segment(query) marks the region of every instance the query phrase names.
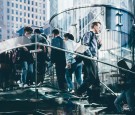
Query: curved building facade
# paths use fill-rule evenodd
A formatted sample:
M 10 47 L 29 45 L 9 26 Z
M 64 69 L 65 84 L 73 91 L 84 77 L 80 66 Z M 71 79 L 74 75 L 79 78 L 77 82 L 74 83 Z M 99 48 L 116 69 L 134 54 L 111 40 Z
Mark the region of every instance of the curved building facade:
M 134 23 L 134 11 L 133 0 L 96 0 L 98 1 L 90 0 L 92 1 L 86 0 L 73 0 L 73 5 L 74 7 L 68 9 L 57 14 L 54 18 L 58 17 L 58 22 L 56 28 L 60 29 L 62 31 L 62 35 L 65 32 L 69 32 L 73 33 L 75 37 L 77 42 L 80 42 L 84 33 L 88 31 L 89 31 L 91 23 L 94 21 L 100 21 L 102 24 L 102 29 L 101 34 L 96 36 L 103 38 L 102 39 L 103 45 L 100 52 L 99 53 L 99 59 L 107 61 L 107 62 L 112 64 L 116 64 L 119 59 L 125 58 L 131 64 L 133 60 L 133 56 L 131 48 L 131 46 L 129 43 L 131 40 L 131 34 L 132 27 Z M 51 22 L 53 22 L 53 19 L 51 19 Z

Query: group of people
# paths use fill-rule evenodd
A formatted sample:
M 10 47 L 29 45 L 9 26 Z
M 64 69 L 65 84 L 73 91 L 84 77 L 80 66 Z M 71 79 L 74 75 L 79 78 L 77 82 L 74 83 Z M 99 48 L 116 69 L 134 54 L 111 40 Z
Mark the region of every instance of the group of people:
M 74 36 L 70 33 L 65 33 L 63 39 L 60 35 L 58 29 L 54 29 L 52 32 L 53 37 L 51 41 L 51 47 L 52 45 L 50 54 L 48 54 L 48 47 L 39 45 L 35 46 L 37 45 L 26 46 L 19 49 L 19 61 L 21 64 L 22 71 L 21 80 L 21 87 L 24 87 L 28 85 L 32 85 L 34 81 L 35 83 L 34 70 L 34 55 L 36 55 L 37 61 L 38 59 L 37 64 L 38 66 L 36 71 L 40 72 L 39 73 L 37 78 L 37 83 L 43 83 L 44 79 L 45 65 L 45 61 L 51 61 L 52 64 L 55 64 L 56 75 L 59 89 L 62 91 L 69 91 L 70 93 L 74 93 L 79 96 L 82 96 L 86 91 L 89 96 L 89 98 L 93 92 L 94 95 L 94 91 L 96 92 L 93 99 L 97 100 L 99 99 L 100 91 L 100 83 L 98 73 L 98 69 L 97 62 L 77 55 L 74 55 L 76 47 L 76 43 L 74 40 Z M 88 47 L 82 54 L 85 56 L 92 57 L 90 58 L 98 59 L 98 49 L 100 49 L 102 45 L 101 39 L 97 38 L 96 34 L 100 33 L 101 26 L 101 22 L 93 22 L 89 31 L 85 33 L 82 39 L 82 44 Z M 128 88 L 129 89 L 126 88 L 122 94 L 121 92 L 121 95 L 117 97 L 114 103 L 119 112 L 122 112 L 121 103 L 123 98 L 126 97 L 128 102 L 129 102 L 129 106 L 132 112 L 134 109 L 134 105 L 133 101 L 134 95 L 134 89 L 132 84 L 132 87 Z M 39 29 L 35 29 L 34 31 L 34 35 L 32 35 L 33 29 L 30 27 L 25 27 L 24 30 L 24 35 L 23 39 L 29 39 L 31 43 L 40 42 L 48 45 L 47 37 L 42 35 Z M 74 72 L 75 74 L 76 80 L 78 84 L 77 90 L 75 90 L 75 87 L 73 82 L 72 81 L 72 76 Z M 36 50 L 34 49 L 39 49 L 39 52 L 32 53 L 31 50 Z M 63 49 L 68 51 L 70 52 L 65 52 L 57 48 Z M 127 74 L 126 72 L 126 76 L 135 76 L 132 74 Z M 84 76 L 82 79 L 82 71 L 83 69 Z M 131 79 L 129 79 L 128 82 L 131 82 Z M 135 71 L 133 66 L 133 71 Z M 92 88 L 92 92 L 91 91 Z
M 37 82 L 37 84 L 42 84 L 44 80 L 45 68 L 45 61 L 49 61 L 48 52 L 47 47 L 46 46 L 34 45 L 30 45 L 32 46 L 27 46 L 20 48 L 18 52 L 19 52 L 19 61 L 21 65 L 22 69 L 22 71 L 20 87 L 27 87 L 29 85 L 33 85 L 34 82 Z M 30 27 L 25 27 L 24 30 L 24 34 L 23 39 L 29 39 L 30 43 L 40 42 L 41 43 L 48 44 L 48 42 L 46 36 L 41 35 L 41 31 L 39 29 L 35 29 L 34 31 L 34 35 L 32 35 L 33 29 Z M 36 70 L 38 75 L 38 79 L 36 81 L 36 78 L 34 76 L 34 65 L 36 65 L 37 63 L 37 70 Z M 31 52 L 34 50 L 35 50 L 35 52 Z M 38 61 L 35 61 L 36 60 Z
M 59 87 L 59 89 L 63 90 L 67 90 L 67 89 L 72 92 L 74 92 L 74 85 L 72 82 L 72 74 L 75 73 L 77 84 L 78 82 L 79 87 L 75 93 L 78 95 L 81 95 L 86 92 L 89 88 L 91 86 L 96 89 L 97 88 L 99 87 L 99 81 L 97 63 L 93 60 L 91 60 L 80 57 L 73 54 L 75 51 L 76 47 L 74 44 L 74 37 L 72 34 L 68 33 L 64 34 L 64 40 L 59 34 L 59 30 L 55 29 L 52 32 L 53 37 L 51 45 L 55 47 L 56 47 L 70 51 L 70 53 L 61 51 L 54 48 L 51 49 L 51 59 L 52 63 L 55 63 L 56 73 L 57 78 Z M 97 58 L 98 56 L 98 50 L 101 46 L 102 44 L 100 39 L 97 39 L 96 33 L 97 35 L 100 31 L 101 23 L 99 22 L 93 22 L 89 32 L 88 31 L 85 35 L 84 33 L 82 44 L 88 46 L 88 49 L 82 53 L 86 56 L 88 56 L 92 58 Z M 83 80 L 82 79 L 81 74 L 82 76 L 82 66 L 85 70 L 85 76 Z M 83 67 L 82 65 L 83 62 Z
M 70 53 L 57 50 L 52 48 L 51 55 L 51 59 L 52 63 L 55 63 L 56 70 L 56 74 L 58 81 L 59 88 L 62 90 L 67 90 L 67 87 L 70 92 L 74 92 L 74 93 L 79 96 L 83 96 L 81 95 L 86 92 L 89 97 L 90 100 L 93 94 L 93 98 L 95 101 L 99 100 L 100 92 L 100 83 L 98 74 L 98 70 L 97 63 L 96 61 L 77 56 L 76 56 L 72 53 L 76 52 L 75 50 L 74 39 L 73 35 L 69 33 L 64 34 L 64 39 L 59 36 L 59 31 L 55 28 L 52 32 L 53 36 L 52 43 L 51 45 L 56 47 L 70 51 Z M 135 90 L 135 75 L 130 73 L 120 72 L 121 75 L 125 74 L 127 84 L 126 84 L 124 89 L 120 95 L 115 99 L 114 104 L 118 112 L 119 113 L 123 113 L 122 100 L 126 99 L 130 112 L 134 114 L 135 100 L 135 94 L 134 96 Z M 100 49 L 102 45 L 101 39 L 98 39 L 96 35 L 100 32 L 101 24 L 100 22 L 93 22 L 91 26 L 91 30 L 90 31 L 85 33 L 82 39 L 83 46 L 84 45 L 88 46 L 87 50 L 83 52 L 83 55 L 96 59 L 98 59 L 98 49 Z M 75 92 L 74 91 L 74 85 L 72 82 L 72 75 L 74 71 L 76 78 L 76 80 L 79 86 Z M 84 75 L 83 80 L 81 76 L 82 72 L 82 67 L 83 69 Z M 131 67 L 131 71 L 135 71 L 135 66 Z M 124 68 L 128 70 L 130 69 L 128 68 Z M 119 63 L 118 61 L 118 65 L 119 67 Z
M 79 87 L 76 92 L 77 95 L 81 95 L 88 90 L 91 85 L 94 87 L 99 87 L 99 80 L 98 73 L 97 64 L 95 61 L 83 58 L 73 54 L 74 53 L 76 48 L 73 34 L 67 33 L 64 34 L 64 38 L 60 37 L 58 29 L 54 29 L 52 32 L 53 37 L 51 41 L 51 46 L 52 46 L 70 51 L 71 53 L 58 50 L 54 48 L 51 48 L 51 52 L 50 57 L 51 62 L 55 64 L 56 73 L 59 89 L 65 91 L 65 90 L 74 93 L 75 89 L 74 85 L 72 81 L 72 74 L 75 73 L 77 84 L 78 82 Z M 20 48 L 20 59 L 22 67 L 22 71 L 21 82 L 23 86 L 31 84 L 33 84 L 34 78 L 33 72 L 34 74 L 33 66 L 34 62 L 33 53 L 30 53 L 30 50 L 34 50 L 35 46 L 29 46 L 25 47 Z M 101 42 L 96 36 L 100 31 L 101 23 L 99 22 L 93 22 L 90 31 L 86 33 L 83 37 L 83 44 L 88 46 L 88 48 L 84 53 L 84 55 L 94 58 L 97 58 L 98 54 L 98 50 L 101 46 Z M 34 32 L 34 34 L 32 37 L 31 35 L 33 31 L 31 27 L 25 27 L 24 32 L 24 38 L 22 39 L 29 39 L 33 44 L 35 41 L 37 36 L 37 41 L 40 42 L 47 44 L 47 41 L 45 37 L 41 35 L 39 30 L 37 28 Z M 38 49 L 42 49 L 42 51 L 37 53 L 37 59 L 39 60 L 40 66 L 37 66 L 44 71 L 44 60 L 50 60 L 46 58 L 48 57 L 47 51 L 47 47 L 39 46 L 37 46 Z M 82 68 L 85 69 L 85 75 L 84 79 L 82 79 Z M 41 75 L 40 82 L 43 82 L 43 75 Z M 27 81 L 28 77 L 29 75 L 29 81 L 28 79 Z

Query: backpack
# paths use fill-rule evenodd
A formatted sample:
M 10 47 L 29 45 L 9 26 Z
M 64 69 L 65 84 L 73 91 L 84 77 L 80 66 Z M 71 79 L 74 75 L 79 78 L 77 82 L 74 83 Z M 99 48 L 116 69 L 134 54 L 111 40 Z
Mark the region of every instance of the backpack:
M 92 31 L 85 33 L 83 36 L 82 40 L 82 44 L 85 45 L 89 46 L 89 45 L 93 39 L 94 37 L 94 33 Z
M 89 46 L 92 41 L 94 37 L 94 33 L 91 31 L 86 33 L 85 33 L 82 40 L 82 44 L 85 45 Z M 89 49 L 85 51 L 84 54 L 85 55 L 91 57 L 93 56 L 90 50 L 91 49 Z
M 94 34 L 91 30 L 90 32 L 85 33 L 83 37 L 81 43 L 83 44 L 81 45 L 85 45 L 89 46 L 89 45 L 93 39 L 94 38 Z M 92 57 L 92 53 L 91 53 L 90 49 L 89 49 L 85 51 L 84 54 L 85 55 L 91 57 Z M 75 58 L 76 62 L 79 63 L 83 60 L 83 58 L 77 55 Z M 88 36 L 89 36 L 89 37 L 88 38 Z

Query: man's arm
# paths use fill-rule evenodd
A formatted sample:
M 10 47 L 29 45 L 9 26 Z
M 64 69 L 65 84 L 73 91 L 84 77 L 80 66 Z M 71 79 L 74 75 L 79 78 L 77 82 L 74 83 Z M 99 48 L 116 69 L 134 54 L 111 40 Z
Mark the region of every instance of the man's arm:
M 51 62 L 54 63 L 55 63 L 55 49 L 51 48 Z M 53 40 L 52 38 L 51 45 L 51 46 L 55 46 L 54 38 Z
M 90 43 L 92 40 L 92 36 L 91 32 L 88 32 L 84 34 L 83 39 L 84 45 L 88 46 L 89 47 L 84 53 L 84 55 L 90 56 L 91 58 L 92 54 L 90 48 Z
M 100 39 L 97 40 L 98 48 L 99 49 L 100 49 L 102 45 L 102 40 Z
M 83 45 L 85 45 L 89 46 L 90 38 L 91 40 L 90 35 L 91 37 L 90 32 L 88 32 L 84 34 L 83 37 Z

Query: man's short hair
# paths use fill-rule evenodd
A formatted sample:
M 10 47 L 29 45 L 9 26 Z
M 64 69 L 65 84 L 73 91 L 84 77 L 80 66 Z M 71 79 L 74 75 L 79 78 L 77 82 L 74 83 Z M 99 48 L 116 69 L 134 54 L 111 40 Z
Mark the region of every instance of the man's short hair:
M 32 28 L 27 26 L 27 27 L 24 28 L 24 33 L 27 32 L 31 34 L 33 31 L 33 29 Z
M 91 25 L 92 30 L 93 29 L 95 25 L 96 27 L 99 23 L 101 26 L 101 22 L 93 22 Z
M 41 33 L 40 29 L 36 29 L 35 28 L 34 33 L 41 34 Z
M 64 36 L 65 37 L 71 40 L 74 40 L 74 36 L 73 35 L 69 33 L 65 33 Z
M 69 33 L 65 33 L 64 36 L 65 38 L 69 38 Z
M 58 29 L 54 29 L 52 32 L 52 34 L 57 35 L 59 34 L 59 30 Z

